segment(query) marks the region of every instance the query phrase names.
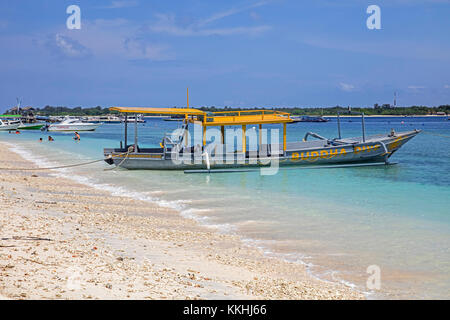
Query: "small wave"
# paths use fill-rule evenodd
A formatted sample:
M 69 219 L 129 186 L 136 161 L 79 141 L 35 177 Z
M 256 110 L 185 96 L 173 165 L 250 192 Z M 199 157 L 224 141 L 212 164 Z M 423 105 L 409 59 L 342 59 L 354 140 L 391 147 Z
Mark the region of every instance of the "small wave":
M 339 283 L 354 290 L 358 290 L 360 288 L 355 284 L 350 282 L 342 279 L 335 278 L 335 275 L 339 273 L 339 271 L 333 270 L 327 271 L 327 273 L 331 273 L 333 281 L 330 281 L 325 278 L 325 275 L 321 275 L 313 270 L 317 266 L 311 262 L 307 262 L 308 259 L 314 258 L 297 252 L 283 253 L 274 252 L 267 243 L 270 242 L 275 244 L 276 240 L 258 240 L 246 238 L 241 241 L 248 246 L 259 249 L 262 253 L 266 257 L 279 259 L 290 263 L 294 263 L 304 265 L 307 273 L 313 278 L 323 282 L 330 283 Z M 367 292 L 361 292 L 367 297 L 371 294 Z
M 206 227 L 213 228 L 223 232 L 232 232 L 235 228 L 229 224 L 216 224 L 212 222 L 210 218 L 201 214 L 212 210 L 210 209 L 199 209 L 186 207 L 192 201 L 188 199 L 184 200 L 164 200 L 150 195 L 153 194 L 164 194 L 164 191 L 148 192 L 143 192 L 133 191 L 122 186 L 103 183 L 97 181 L 93 178 L 75 174 L 65 167 L 61 169 L 52 169 L 49 174 L 56 177 L 66 178 L 81 184 L 100 190 L 109 192 L 113 196 L 126 197 L 155 204 L 161 207 L 172 209 L 180 213 L 181 216 L 195 221 Z M 30 151 L 20 146 L 5 142 L 8 145 L 9 149 L 39 167 L 47 167 L 58 166 L 59 164 L 49 160 L 42 156 L 37 155 Z
M 212 219 L 204 214 L 211 211 L 211 209 L 188 208 L 187 204 L 195 202 L 190 200 L 166 200 L 155 197 L 153 195 L 165 194 L 165 191 L 160 190 L 149 192 L 142 192 L 132 191 L 122 186 L 109 184 L 101 183 L 92 178 L 75 174 L 66 168 L 51 170 L 50 175 L 57 177 L 65 178 L 97 189 L 109 192 L 113 196 L 127 197 L 137 200 L 149 202 L 158 206 L 175 210 L 180 213 L 182 217 L 193 220 L 205 227 L 212 228 L 222 233 L 231 234 L 237 234 L 238 226 L 233 224 L 225 223 L 216 224 Z M 305 266 L 307 272 L 311 277 L 324 282 L 330 282 L 311 270 L 316 266 L 307 260 L 313 258 L 297 252 L 287 253 L 275 253 L 267 244 L 268 241 L 240 237 L 243 244 L 260 250 L 264 256 L 279 259 L 287 262 L 300 264 Z M 27 160 L 39 167 L 50 167 L 59 165 L 57 162 L 50 161 L 43 156 L 37 155 L 19 146 L 4 142 L 8 146 L 10 150 L 18 154 Z M 357 289 L 357 285 L 341 279 L 332 279 L 335 281 L 353 289 Z M 367 297 L 371 293 L 363 292 Z M 256 221 L 249 221 L 249 223 L 255 223 Z M 334 273 L 338 271 L 329 271 Z
M 279 258 L 287 262 L 296 263 L 301 264 L 309 268 L 315 265 L 309 262 L 306 262 L 306 258 L 307 259 L 313 258 L 299 253 L 277 253 L 272 250 L 267 243 L 274 243 L 275 245 L 276 240 L 257 240 L 249 238 L 242 238 L 243 243 L 250 247 L 255 247 L 260 250 L 265 256 L 270 257 Z

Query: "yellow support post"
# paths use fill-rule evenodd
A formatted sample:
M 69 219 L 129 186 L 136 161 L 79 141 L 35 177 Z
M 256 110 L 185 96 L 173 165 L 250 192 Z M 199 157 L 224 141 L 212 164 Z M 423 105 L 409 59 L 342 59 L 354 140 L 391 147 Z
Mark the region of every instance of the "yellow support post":
M 189 143 L 188 138 L 189 133 L 188 130 L 188 114 L 186 114 L 185 117 L 185 127 L 184 138 L 185 146 L 187 147 Z
M 203 146 L 207 145 L 206 144 L 206 126 L 203 125 Z
M 242 125 L 242 151 L 245 155 L 246 151 L 246 125 Z
M 263 145 L 262 144 L 262 136 L 261 132 L 262 128 L 262 124 L 259 124 L 259 129 L 258 133 L 259 137 L 259 146 Z
M 286 149 L 286 123 L 283 123 L 283 150 L 285 153 Z

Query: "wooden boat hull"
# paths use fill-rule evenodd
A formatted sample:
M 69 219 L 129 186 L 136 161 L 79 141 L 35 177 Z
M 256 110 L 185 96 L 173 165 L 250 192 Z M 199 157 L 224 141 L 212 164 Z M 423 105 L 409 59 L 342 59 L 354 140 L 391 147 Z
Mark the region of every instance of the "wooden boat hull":
M 338 142 L 329 144 L 329 141 L 319 140 L 289 143 L 284 153 L 278 148 L 273 152 L 256 152 L 238 153 L 219 154 L 213 149 L 207 157 L 202 152 L 192 153 L 178 153 L 164 152 L 163 148 L 142 149 L 137 152 L 126 153 L 126 149 L 104 149 L 105 162 L 128 169 L 141 170 L 171 170 L 206 169 L 208 161 L 211 169 L 228 168 L 273 166 L 276 162 L 279 166 L 298 165 L 313 165 L 347 163 L 374 162 L 387 162 L 389 157 L 408 141 L 418 134 L 420 130 L 398 133 L 393 136 L 387 135 L 368 136 L 363 143 L 360 138 L 343 139 Z

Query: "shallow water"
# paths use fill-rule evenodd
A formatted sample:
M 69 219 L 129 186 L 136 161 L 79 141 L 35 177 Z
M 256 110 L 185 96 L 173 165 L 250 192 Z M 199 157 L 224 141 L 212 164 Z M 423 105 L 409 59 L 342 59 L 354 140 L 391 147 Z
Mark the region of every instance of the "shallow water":
M 107 170 L 113 168 L 101 162 L 89 166 L 60 170 L 56 173 L 96 187 L 106 189 L 115 194 L 125 194 L 177 209 L 183 215 L 223 231 L 241 234 L 246 244 L 258 246 L 269 255 L 307 264 L 312 274 L 326 280 L 334 280 L 353 285 L 373 298 L 383 297 L 400 298 L 450 298 L 450 212 L 448 208 L 450 196 L 450 121 L 439 117 L 417 118 L 366 118 L 367 134 L 386 133 L 393 127 L 396 131 L 407 131 L 415 128 L 425 130 L 392 156 L 391 161 L 399 162 L 396 166 L 306 170 L 281 170 L 274 176 L 263 176 L 256 172 L 203 175 L 187 175 L 182 172 Z M 50 133 L 56 141 L 39 143 L 39 137 L 47 138 L 47 133 L 29 131 L 19 135 L 0 133 L 0 140 L 12 143 L 20 153 L 43 166 L 69 164 L 102 158 L 102 147 L 117 147 L 123 138 L 123 125 L 105 124 L 92 133 L 83 133 L 81 142 L 74 142 L 70 133 Z M 164 132 L 170 132 L 181 123 L 152 119 L 138 126 L 140 146 L 157 146 Z M 335 119 L 327 123 L 300 123 L 288 125 L 287 141 L 298 141 L 310 130 L 327 137 L 335 137 L 337 133 Z M 366 281 L 369 276 L 366 270 L 369 265 L 378 265 L 381 271 L 381 290 L 366 289 Z M 344 137 L 360 136 L 361 124 L 359 119 L 343 118 L 342 131 Z M 133 140 L 133 126 L 131 125 L 129 142 Z

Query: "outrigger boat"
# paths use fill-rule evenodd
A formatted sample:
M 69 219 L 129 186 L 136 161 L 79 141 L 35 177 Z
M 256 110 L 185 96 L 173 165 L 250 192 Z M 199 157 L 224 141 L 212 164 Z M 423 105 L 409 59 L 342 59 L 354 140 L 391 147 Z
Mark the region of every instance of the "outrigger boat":
M 184 117 L 182 126 L 175 135 L 165 135 L 159 147 L 155 148 L 142 148 L 138 145 L 137 122 L 135 121 L 134 144 L 127 144 L 127 121 L 125 121 L 124 146 L 120 141 L 120 148 L 104 148 L 105 160 L 108 164 L 130 169 L 167 170 L 208 171 L 229 169 L 234 168 L 271 166 L 272 161 L 277 161 L 280 166 L 319 165 L 344 166 L 353 165 L 389 164 L 388 159 L 404 144 L 418 134 L 420 130 L 400 132 L 391 132 L 384 134 L 366 136 L 365 129 L 364 114 L 362 114 L 362 137 L 342 138 L 339 114 L 337 119 L 338 127 L 338 138 L 329 139 L 312 132 L 307 132 L 302 141 L 286 142 L 286 124 L 293 122 L 289 113 L 270 110 L 231 111 L 208 113 L 201 110 L 190 108 L 147 108 L 113 107 L 109 110 L 130 114 L 180 115 Z M 262 130 L 262 125 L 282 124 L 283 128 L 282 144 L 277 141 L 263 144 L 262 137 L 267 130 Z M 237 131 L 241 135 L 242 143 L 239 150 L 229 150 L 226 140 L 230 136 L 224 132 L 226 126 L 236 126 L 240 127 Z M 190 145 L 189 132 L 188 128 L 190 124 L 196 124 L 201 126 L 202 143 L 197 145 Z M 220 137 L 214 142 L 207 144 L 206 132 L 209 127 L 220 127 Z M 256 149 L 253 143 L 253 150 L 247 150 L 247 135 L 256 137 L 256 126 L 252 130 L 246 131 L 248 125 L 259 125 Z M 236 134 L 231 136 L 234 143 Z M 307 140 L 311 137 L 316 140 Z

